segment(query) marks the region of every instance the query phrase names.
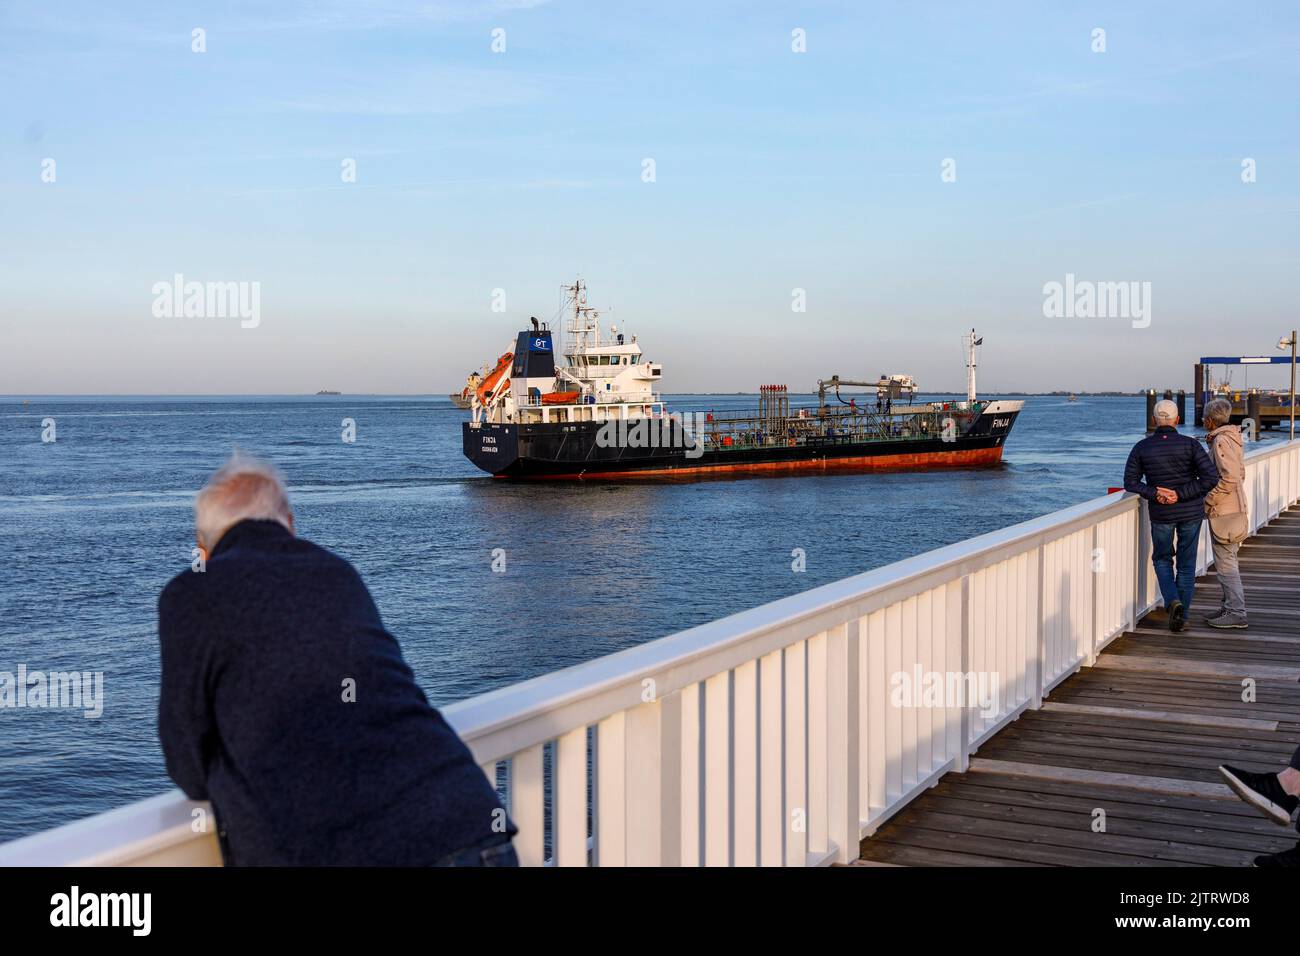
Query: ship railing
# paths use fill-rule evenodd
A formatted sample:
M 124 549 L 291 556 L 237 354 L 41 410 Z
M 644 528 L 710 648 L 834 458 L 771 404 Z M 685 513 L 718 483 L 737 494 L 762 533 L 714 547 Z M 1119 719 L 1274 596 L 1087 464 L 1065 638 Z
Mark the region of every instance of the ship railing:
M 532 865 L 821 865 L 856 858 L 859 842 L 947 773 L 964 771 L 974 750 L 1096 656 L 1158 602 L 1157 585 L 1149 563 L 1150 536 L 1140 497 L 1118 492 L 770 603 L 614 654 L 455 703 L 442 711 L 499 789 L 519 832 L 515 842 L 522 861 Z M 209 808 L 172 792 L 0 847 L 0 864 L 211 864 L 219 862 Z M 1281 442 L 1246 454 L 1246 482 L 1252 534 L 1300 497 L 1300 442 Z M 975 504 L 964 498 L 951 501 L 954 521 Z M 1210 563 L 1207 529 L 1198 561 L 1202 572 Z M 941 689 L 933 699 L 924 690 L 932 675 Z
M 943 411 L 911 410 L 905 407 L 889 413 L 859 409 L 855 412 L 833 410 L 825 417 L 812 413 L 806 418 L 796 415 L 776 419 L 751 416 L 713 416 L 704 422 L 702 435 L 711 448 L 761 448 L 787 445 L 792 436 L 801 444 L 807 442 L 819 444 L 887 440 L 927 440 L 944 435 L 945 420 L 952 416 Z M 826 434 L 829 429 L 836 431 L 834 435 Z

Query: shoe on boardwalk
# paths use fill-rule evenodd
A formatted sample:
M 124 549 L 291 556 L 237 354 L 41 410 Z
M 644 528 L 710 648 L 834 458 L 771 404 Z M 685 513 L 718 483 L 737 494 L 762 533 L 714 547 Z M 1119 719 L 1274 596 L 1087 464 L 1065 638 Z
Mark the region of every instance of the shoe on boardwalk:
M 1276 774 L 1251 772 L 1227 765 L 1222 765 L 1218 768 L 1221 775 L 1235 793 L 1245 802 L 1260 811 L 1276 823 L 1286 826 L 1300 801 L 1283 789 Z
M 1204 623 L 1210 627 L 1221 629 L 1246 629 L 1248 624 L 1245 618 L 1230 614 L 1226 612 L 1217 616 L 1211 618 L 1207 618 Z
M 1300 841 L 1295 848 L 1274 854 L 1257 856 L 1253 862 L 1253 866 L 1262 868 L 1281 867 L 1295 867 L 1300 868 Z

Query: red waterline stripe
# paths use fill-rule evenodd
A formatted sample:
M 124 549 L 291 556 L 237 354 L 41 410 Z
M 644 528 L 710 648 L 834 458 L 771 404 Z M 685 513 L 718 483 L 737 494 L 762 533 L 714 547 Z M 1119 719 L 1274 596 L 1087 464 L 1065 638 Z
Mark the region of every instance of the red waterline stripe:
M 589 480 L 655 478 L 721 474 L 750 473 L 849 472 L 903 470 L 997 464 L 1001 459 L 1003 445 L 986 448 L 946 452 L 931 452 L 838 458 L 804 459 L 781 462 L 760 462 L 725 464 L 671 468 L 533 475 L 496 475 L 492 477 L 540 481 L 549 480 Z

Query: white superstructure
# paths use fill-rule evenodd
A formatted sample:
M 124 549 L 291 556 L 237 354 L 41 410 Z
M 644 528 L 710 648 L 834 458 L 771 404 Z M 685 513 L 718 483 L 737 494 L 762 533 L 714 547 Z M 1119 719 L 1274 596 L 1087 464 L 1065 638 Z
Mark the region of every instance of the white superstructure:
M 566 295 L 567 324 L 564 352 L 558 357 L 548 327 L 534 319 L 532 336 L 522 332 L 513 347 L 511 365 L 494 384 L 490 373 L 483 384 L 495 386 L 474 397 L 473 418 L 475 422 L 531 424 L 659 417 L 664 408 L 655 388 L 662 375 L 662 365 L 646 361 L 636 338 L 612 325 L 602 331 L 602 311 L 588 305 L 585 283 L 581 279 L 562 287 Z

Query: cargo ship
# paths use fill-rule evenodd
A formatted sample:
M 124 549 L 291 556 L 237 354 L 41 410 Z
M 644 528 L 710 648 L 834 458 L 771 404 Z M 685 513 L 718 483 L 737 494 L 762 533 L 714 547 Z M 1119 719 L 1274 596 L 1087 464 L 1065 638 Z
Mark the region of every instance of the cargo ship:
M 993 466 L 1001 461 L 1004 445 L 1023 406 L 1022 401 L 978 400 L 975 389 L 976 351 L 983 341 L 973 330 L 965 336 L 968 388 L 966 401 L 917 402 L 917 385 L 908 375 L 885 375 L 867 382 L 833 377 L 818 382 L 817 405 L 791 407 L 787 385 L 761 385 L 755 414 L 670 413 L 658 391 L 663 371 L 661 364 L 647 361 L 635 335 L 601 327 L 601 311 L 589 306 L 583 281 L 564 286 L 568 324 L 562 356 L 557 359 L 556 343 L 549 325 L 533 317 L 531 328 L 518 332 L 511 349 L 483 368 L 469 390 L 471 419 L 462 425 L 463 452 L 474 465 L 497 478 L 527 480 L 697 479 L 715 476 L 847 472 Z M 845 398 L 842 389 L 865 386 L 869 391 Z

